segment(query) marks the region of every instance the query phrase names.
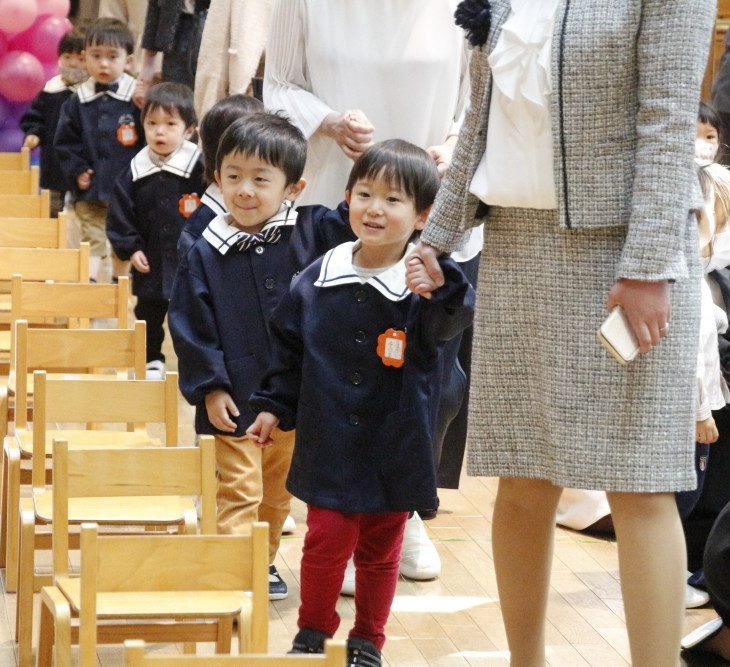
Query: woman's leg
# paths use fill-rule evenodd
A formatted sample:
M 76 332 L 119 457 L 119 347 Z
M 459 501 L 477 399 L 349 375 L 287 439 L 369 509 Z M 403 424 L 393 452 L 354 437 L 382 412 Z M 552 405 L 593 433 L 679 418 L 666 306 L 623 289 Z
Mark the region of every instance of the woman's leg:
M 545 667 L 545 644 L 544 635 L 556 509 L 562 489 L 545 480 L 535 480 L 519 478 L 500 478 L 492 524 L 493 554 L 501 608 L 511 655 L 511 667 Z
M 633 667 L 678 666 L 684 607 L 683 603 L 686 571 L 686 549 L 674 493 L 617 493 L 608 493 L 618 546 L 620 578 Z

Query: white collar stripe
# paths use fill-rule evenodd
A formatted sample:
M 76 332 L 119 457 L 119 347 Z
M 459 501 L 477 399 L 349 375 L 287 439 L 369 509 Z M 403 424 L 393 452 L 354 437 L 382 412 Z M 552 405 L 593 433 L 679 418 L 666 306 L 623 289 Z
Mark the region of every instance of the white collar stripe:
M 216 184 L 210 184 L 201 198 L 201 203 L 205 204 L 217 214 L 225 214 L 228 212 L 223 201 L 221 192 Z
M 62 76 L 59 74 L 50 79 L 45 85 L 42 92 L 51 93 L 57 93 L 61 92 L 65 90 L 74 90 L 74 86 L 68 86 L 63 80 Z
M 149 153 L 151 149 L 147 146 L 137 153 L 131 162 L 133 182 L 161 171 L 166 171 L 185 178 L 189 178 L 200 155 L 201 151 L 196 145 L 188 141 L 184 141 L 181 145 L 170 157 L 167 161 L 158 166 L 152 160 Z
M 219 252 L 224 256 L 244 235 L 249 236 L 249 233 L 241 230 L 230 222 L 231 218 L 229 213 L 217 215 L 208 225 L 203 232 L 202 236 Z M 273 226 L 292 226 L 296 224 L 297 212 L 286 202 L 273 217 L 269 219 L 258 233 L 262 233 Z
M 93 78 L 90 78 L 78 86 L 77 91 L 78 96 L 81 103 L 87 103 L 105 95 L 107 95 L 116 99 L 127 102 L 131 100 L 135 83 L 135 79 L 124 72 L 119 80 L 118 90 L 116 92 L 109 90 L 96 92 L 95 86 L 96 82 Z

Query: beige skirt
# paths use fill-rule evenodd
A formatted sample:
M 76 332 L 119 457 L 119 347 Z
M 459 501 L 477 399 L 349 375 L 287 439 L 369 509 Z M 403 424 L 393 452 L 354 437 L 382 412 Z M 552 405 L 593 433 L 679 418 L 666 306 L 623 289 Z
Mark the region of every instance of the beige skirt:
M 491 207 L 485 227 L 485 243 L 480 264 L 471 379 L 468 445 L 470 474 L 545 479 L 559 486 L 612 491 L 653 492 L 695 489 L 694 452 L 695 373 L 699 332 L 700 276 L 694 216 L 688 219 L 685 250 L 690 277 L 672 285 L 672 318 L 667 337 L 647 355 L 638 358 L 627 367 L 619 365 L 596 340 L 596 332 L 607 313 L 605 306 L 627 230 L 621 227 L 582 231 L 559 229 L 556 211 Z

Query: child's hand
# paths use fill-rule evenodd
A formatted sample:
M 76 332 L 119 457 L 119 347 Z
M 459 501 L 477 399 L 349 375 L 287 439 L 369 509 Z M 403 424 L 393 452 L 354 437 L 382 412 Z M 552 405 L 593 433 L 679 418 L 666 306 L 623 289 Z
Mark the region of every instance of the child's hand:
M 432 299 L 432 292 L 440 287 L 433 278 L 429 275 L 423 262 L 418 256 L 412 256 L 406 261 L 407 271 L 407 278 L 410 284 L 417 285 L 422 298 Z
M 713 417 L 708 417 L 710 418 L 696 422 L 696 442 L 703 444 L 713 444 L 718 440 L 719 434 Z
M 141 273 L 150 273 L 150 268 L 148 260 L 145 254 L 142 250 L 138 250 L 131 256 L 130 261 L 136 270 Z
M 340 115 L 336 112 L 332 112 L 322 121 L 321 128 L 324 133 L 334 139 L 349 159 L 355 160 L 373 144 L 374 127 L 361 110 L 350 110 Z
M 252 425 L 248 428 L 246 432 L 257 446 L 264 447 L 274 444 L 274 441 L 270 438 L 271 434 L 278 424 L 279 420 L 274 414 L 267 412 L 260 412 Z
M 24 139 L 23 147 L 26 147 L 30 149 L 34 149 L 40 144 L 40 139 L 37 135 L 29 134 Z
M 76 180 L 78 188 L 83 191 L 88 190 L 91 184 L 91 179 L 94 173 L 92 169 L 88 169 L 79 175 Z
M 444 284 L 444 277 L 437 259 L 441 253 L 434 247 L 419 240 L 412 252 L 406 259 L 406 284 L 411 291 L 425 298 L 431 298 L 431 293 Z
M 205 404 L 208 418 L 212 425 L 217 429 L 224 432 L 235 432 L 236 428 L 236 423 L 230 419 L 229 413 L 237 418 L 240 413 L 231 396 L 225 390 L 215 390 L 205 395 Z

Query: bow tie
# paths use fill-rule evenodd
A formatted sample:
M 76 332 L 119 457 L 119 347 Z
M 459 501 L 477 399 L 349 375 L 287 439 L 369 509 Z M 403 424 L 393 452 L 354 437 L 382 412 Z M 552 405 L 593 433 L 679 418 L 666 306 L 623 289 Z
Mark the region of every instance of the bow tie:
M 239 252 L 244 252 L 256 246 L 263 244 L 275 244 L 280 240 L 281 234 L 280 226 L 272 226 L 263 231 L 254 234 L 250 234 L 243 232 L 240 238 L 235 244 Z
M 119 83 L 114 83 L 106 84 L 97 82 L 95 85 L 95 93 L 106 92 L 117 92 L 119 87 Z

